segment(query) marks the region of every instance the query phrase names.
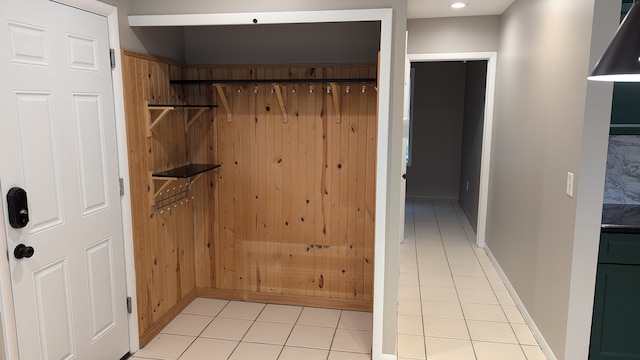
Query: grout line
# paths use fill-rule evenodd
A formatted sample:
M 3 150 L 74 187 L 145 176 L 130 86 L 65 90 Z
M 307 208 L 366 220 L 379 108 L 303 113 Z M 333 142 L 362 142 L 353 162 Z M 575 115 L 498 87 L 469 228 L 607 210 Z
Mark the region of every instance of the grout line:
M 451 267 L 451 263 L 449 261 L 449 256 L 445 246 L 445 255 L 447 258 L 447 264 L 448 264 L 452 280 L 454 283 L 454 288 L 456 292 L 456 295 L 458 299 L 458 305 L 462 314 L 466 330 L 467 330 L 467 334 L 472 345 L 472 349 L 474 353 L 474 356 L 477 360 L 477 356 L 475 348 L 473 346 L 471 335 L 471 331 L 470 331 L 466 315 L 463 308 L 459 293 L 458 288 L 453 277 L 453 272 Z M 440 224 L 441 223 L 437 222 L 438 229 L 442 237 L 442 232 L 440 228 Z M 461 222 L 456 213 L 456 217 L 459 223 Z M 444 246 L 444 238 L 443 240 L 443 248 Z
M 425 359 L 427 358 L 426 341 L 426 331 L 424 324 L 424 313 L 422 307 L 423 303 L 421 290 L 420 273 L 420 269 L 418 263 L 417 234 L 415 218 L 415 205 L 413 201 L 411 201 L 412 213 L 413 235 L 414 257 L 415 262 L 417 271 L 418 287 L 419 297 L 420 319 L 422 329 L 423 347 L 423 352 Z

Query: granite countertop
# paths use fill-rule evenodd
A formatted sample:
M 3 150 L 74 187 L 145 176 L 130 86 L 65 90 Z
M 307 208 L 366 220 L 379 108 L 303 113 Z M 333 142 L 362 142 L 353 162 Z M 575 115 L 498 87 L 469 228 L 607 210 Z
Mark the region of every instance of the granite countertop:
M 604 204 L 603 206 L 602 223 L 601 228 L 603 232 L 634 233 L 640 233 L 640 205 L 620 204 Z

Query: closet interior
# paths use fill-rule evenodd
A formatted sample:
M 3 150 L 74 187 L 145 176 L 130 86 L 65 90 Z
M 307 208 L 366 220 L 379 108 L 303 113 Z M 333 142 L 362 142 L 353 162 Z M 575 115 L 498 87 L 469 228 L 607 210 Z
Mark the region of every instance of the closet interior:
M 189 65 L 125 51 L 122 58 L 129 157 L 140 346 L 144 346 L 196 297 L 203 297 L 358 310 L 372 310 L 377 136 L 377 63 L 313 65 Z

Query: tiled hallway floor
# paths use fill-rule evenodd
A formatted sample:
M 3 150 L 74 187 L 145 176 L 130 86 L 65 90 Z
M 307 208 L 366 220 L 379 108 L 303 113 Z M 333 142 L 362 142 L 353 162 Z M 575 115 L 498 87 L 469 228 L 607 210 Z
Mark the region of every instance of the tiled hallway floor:
M 404 243 L 400 245 L 400 261 L 398 335 L 398 360 L 547 360 L 483 249 L 475 247 L 475 234 L 458 204 L 450 202 L 407 201 Z M 372 321 L 371 313 L 197 298 L 153 340 L 129 359 L 188 360 L 370 360 Z
M 159 335 L 130 359 L 195 360 L 370 360 L 372 330 L 372 313 L 245 302 L 197 298 L 162 331 Z
M 400 246 L 399 324 L 398 343 L 399 360 L 417 359 L 438 360 L 547 360 L 537 342 L 484 250 L 475 246 L 475 233 L 457 202 L 408 201 L 406 206 L 405 241 Z

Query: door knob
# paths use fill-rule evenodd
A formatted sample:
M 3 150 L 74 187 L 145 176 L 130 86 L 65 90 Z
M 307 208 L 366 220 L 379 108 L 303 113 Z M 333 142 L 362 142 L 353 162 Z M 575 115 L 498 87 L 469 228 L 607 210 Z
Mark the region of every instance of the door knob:
M 18 259 L 27 258 L 31 258 L 34 254 L 34 248 L 30 246 L 26 246 L 23 244 L 18 244 L 14 250 L 14 257 Z

